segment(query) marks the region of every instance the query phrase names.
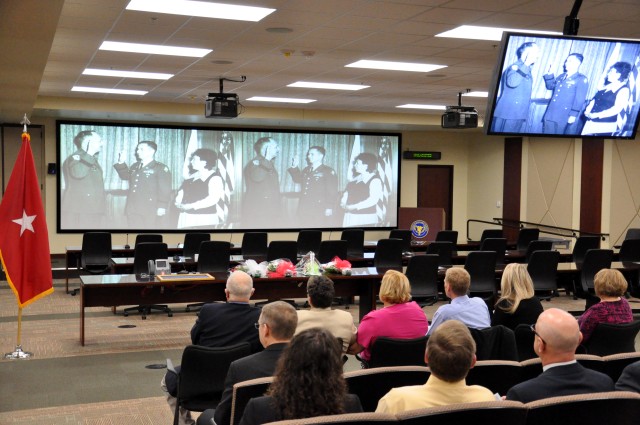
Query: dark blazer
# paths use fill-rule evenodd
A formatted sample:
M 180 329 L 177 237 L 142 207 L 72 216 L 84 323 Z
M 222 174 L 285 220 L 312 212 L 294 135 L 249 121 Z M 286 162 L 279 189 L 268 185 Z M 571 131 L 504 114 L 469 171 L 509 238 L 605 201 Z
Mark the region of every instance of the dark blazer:
M 567 365 L 554 367 L 544 372 L 537 377 L 521 383 L 513 387 L 507 392 L 506 399 L 518 401 L 525 403 L 545 398 L 560 396 L 592 393 L 614 391 L 614 383 L 610 377 L 602 373 L 588 369 L 577 363 Z
M 213 416 L 217 425 L 229 425 L 231 418 L 231 408 L 233 392 L 233 385 L 240 382 L 258 378 L 273 376 L 277 362 L 284 349 L 288 345 L 285 343 L 270 344 L 264 351 L 232 362 L 228 371 L 225 381 L 225 387 L 220 401 L 218 405 L 215 409 L 207 409 L 198 417 L 197 424 L 201 425 L 205 424 L 210 425 L 210 420 Z
M 614 388 L 619 391 L 629 391 L 636 392 L 640 393 L 640 360 L 625 367 Z
M 251 306 L 247 303 L 208 303 L 203 306 L 191 331 L 192 344 L 210 347 L 227 347 L 245 341 L 250 342 L 252 352 L 257 352 L 263 349 L 259 339 L 259 334 L 254 325 L 258 320 L 261 310 Z
M 531 298 L 521 300 L 516 311 L 512 313 L 507 313 L 499 307 L 506 307 L 508 303 L 503 301 L 496 305 L 492 318 L 491 326 L 502 325 L 514 330 L 520 324 L 526 324 L 528 325 L 536 323 L 538 317 L 543 311 L 543 307 L 538 298 L 534 296 Z
M 254 398 L 250 400 L 247 406 L 240 422 L 240 425 L 257 425 L 281 420 L 280 414 L 276 409 L 270 396 L 264 396 L 262 397 Z M 352 394 L 348 394 L 345 400 L 345 413 L 358 413 L 363 411 L 360 401 L 357 395 Z

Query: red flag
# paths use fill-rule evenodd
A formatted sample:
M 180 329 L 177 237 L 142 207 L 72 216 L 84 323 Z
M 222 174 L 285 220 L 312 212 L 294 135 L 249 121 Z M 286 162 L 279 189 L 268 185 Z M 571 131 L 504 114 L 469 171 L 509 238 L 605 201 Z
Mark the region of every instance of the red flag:
M 53 292 L 50 253 L 46 221 L 31 147 L 29 134 L 25 132 L 22 136 L 22 145 L 0 206 L 0 258 L 9 283 L 16 296 L 20 308 Z

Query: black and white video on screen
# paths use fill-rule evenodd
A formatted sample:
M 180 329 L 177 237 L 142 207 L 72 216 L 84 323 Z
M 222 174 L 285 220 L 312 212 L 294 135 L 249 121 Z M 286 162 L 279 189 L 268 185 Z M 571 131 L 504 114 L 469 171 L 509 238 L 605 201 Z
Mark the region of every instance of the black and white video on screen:
M 214 232 L 253 230 L 339 229 L 345 227 L 372 228 L 396 228 L 399 190 L 401 135 L 397 133 L 334 132 L 154 126 L 119 123 L 57 121 L 58 163 L 58 209 L 57 230 L 63 234 L 103 230 L 117 232 L 183 232 L 198 229 Z

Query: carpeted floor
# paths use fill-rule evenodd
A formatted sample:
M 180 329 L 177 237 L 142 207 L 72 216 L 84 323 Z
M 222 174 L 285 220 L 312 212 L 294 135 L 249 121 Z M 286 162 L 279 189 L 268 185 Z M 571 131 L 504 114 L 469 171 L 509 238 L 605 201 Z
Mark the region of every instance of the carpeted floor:
M 164 365 L 167 357 L 179 364 L 183 347 L 189 343 L 189 332 L 195 320 L 195 313 L 185 313 L 182 305 L 173 305 L 174 316 L 170 318 L 162 314 L 151 314 L 145 321 L 136 315 L 125 317 L 119 312 L 115 315 L 107 308 L 91 308 L 87 310 L 86 333 L 86 344 L 83 348 L 79 342 L 79 323 L 80 297 L 64 294 L 64 280 L 55 280 L 54 293 L 23 309 L 21 344 L 24 350 L 35 354 L 31 360 L 0 360 L 0 425 L 31 424 L 94 424 L 99 425 L 134 424 L 171 424 L 172 414 L 158 385 L 165 371 L 147 366 Z M 4 353 L 13 351 L 17 342 L 17 307 L 14 296 L 6 282 L 0 282 L 0 351 Z M 571 297 L 563 296 L 544 303 L 545 308 L 558 307 L 570 311 L 584 310 L 584 300 L 574 301 Z M 359 363 L 350 355 L 344 370 L 359 369 Z M 442 303 L 424 308 L 429 319 Z M 348 310 L 357 319 L 359 310 L 353 304 Z M 79 285 L 76 279 L 71 287 Z

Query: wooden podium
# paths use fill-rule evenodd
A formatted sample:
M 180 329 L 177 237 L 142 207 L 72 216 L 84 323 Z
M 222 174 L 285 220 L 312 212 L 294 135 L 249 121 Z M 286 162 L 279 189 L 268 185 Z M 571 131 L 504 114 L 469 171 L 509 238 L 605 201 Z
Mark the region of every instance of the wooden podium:
M 408 229 L 412 230 L 412 239 L 415 241 L 434 241 L 436 236 L 439 231 L 444 229 L 445 221 L 445 213 L 443 208 L 399 208 L 399 212 L 398 229 Z M 419 236 L 423 227 L 425 231 L 423 236 Z

